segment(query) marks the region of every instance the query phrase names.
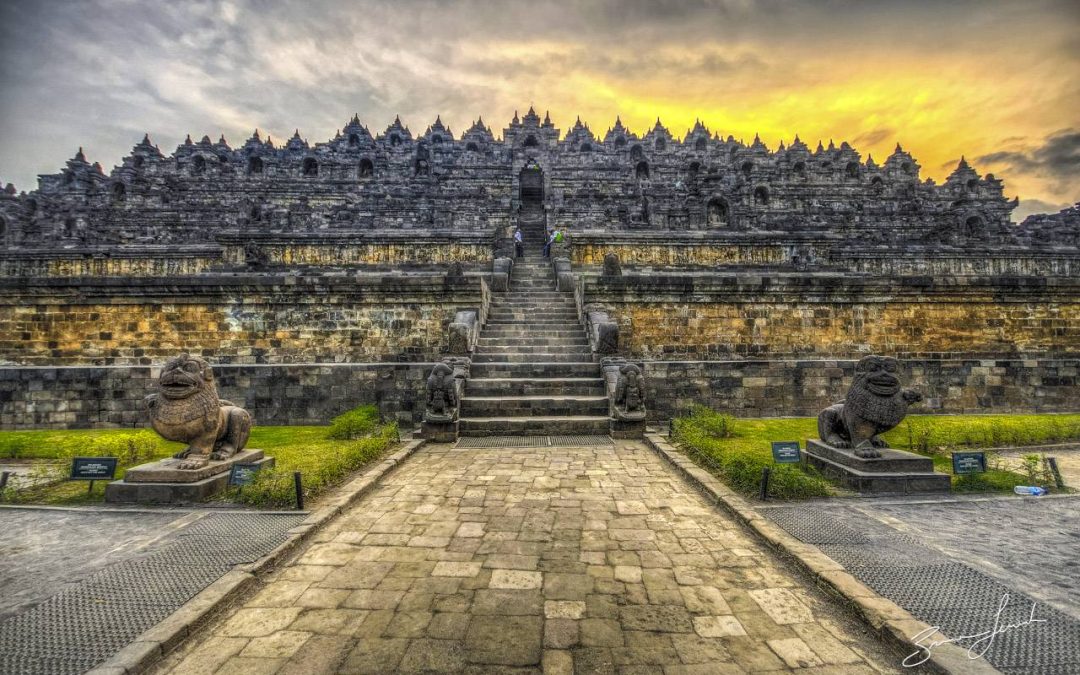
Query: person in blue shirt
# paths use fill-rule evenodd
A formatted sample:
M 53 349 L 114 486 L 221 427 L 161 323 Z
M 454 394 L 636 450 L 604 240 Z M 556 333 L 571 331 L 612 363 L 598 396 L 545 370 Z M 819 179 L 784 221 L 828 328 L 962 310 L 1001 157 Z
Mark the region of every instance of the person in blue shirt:
M 519 258 L 523 257 L 524 252 L 523 239 L 523 234 L 519 226 L 515 231 L 513 237 L 515 243 L 516 257 Z

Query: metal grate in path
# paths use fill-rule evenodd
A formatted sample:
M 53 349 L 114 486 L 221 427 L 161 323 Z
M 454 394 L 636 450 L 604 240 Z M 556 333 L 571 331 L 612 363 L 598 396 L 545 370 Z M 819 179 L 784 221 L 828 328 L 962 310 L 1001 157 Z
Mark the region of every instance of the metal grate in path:
M 1008 587 L 975 569 L 921 544 L 917 539 L 867 518 L 843 518 L 805 507 L 759 508 L 761 513 L 804 542 L 814 544 L 862 582 L 950 637 L 981 634 L 993 626 L 996 614 L 1000 611 L 999 625 L 1020 624 L 1030 617 L 1034 603 L 1036 617 L 1042 621 L 997 634 L 983 658 L 1008 675 L 1032 674 L 1067 674 L 1080 672 L 1080 621 Z M 973 640 L 960 643 L 966 649 Z M 1007 595 L 1007 605 L 1000 607 Z
M 0 623 L 0 673 L 7 675 L 63 675 L 83 673 L 111 657 L 135 638 L 165 618 L 237 564 L 255 561 L 285 540 L 287 530 L 303 521 L 305 514 L 212 513 L 181 532 L 171 542 L 145 556 L 112 565 L 26 611 Z

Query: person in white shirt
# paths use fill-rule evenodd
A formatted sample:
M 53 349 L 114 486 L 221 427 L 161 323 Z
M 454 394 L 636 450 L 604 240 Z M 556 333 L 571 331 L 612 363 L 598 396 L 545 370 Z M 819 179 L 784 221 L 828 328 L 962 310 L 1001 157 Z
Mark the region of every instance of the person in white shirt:
M 524 252 L 523 241 L 523 234 L 519 226 L 515 231 L 513 237 L 515 244 L 516 253 L 516 257 L 520 258 L 523 257 Z

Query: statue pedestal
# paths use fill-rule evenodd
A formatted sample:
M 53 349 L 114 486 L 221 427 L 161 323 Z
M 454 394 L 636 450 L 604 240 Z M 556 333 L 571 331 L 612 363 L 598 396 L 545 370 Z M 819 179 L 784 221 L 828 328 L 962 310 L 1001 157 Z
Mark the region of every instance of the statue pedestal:
M 824 474 L 841 482 L 845 487 L 869 494 L 906 494 L 951 491 L 950 475 L 934 472 L 931 458 L 904 451 L 886 448 L 879 449 L 881 458 L 863 458 L 856 456 L 853 450 L 836 448 L 815 439 L 807 440 L 805 453 L 806 461 Z
M 640 439 L 644 437 L 646 422 L 645 418 L 638 420 L 612 418 L 610 422 L 610 434 L 612 438 L 619 439 Z
M 452 443 L 457 441 L 459 436 L 459 421 L 447 422 L 441 422 L 423 421 L 421 429 L 421 433 L 423 438 L 431 442 L 444 443 Z
M 202 501 L 226 489 L 231 468 L 235 464 L 256 464 L 263 468 L 271 468 L 274 464 L 274 458 L 265 456 L 262 450 L 246 449 L 226 460 L 212 461 L 200 469 L 179 469 L 179 465 L 183 460 L 169 458 L 137 466 L 126 471 L 124 479 L 111 482 L 107 485 L 105 495 L 106 502 L 114 503 L 127 502 L 157 504 L 178 504 Z

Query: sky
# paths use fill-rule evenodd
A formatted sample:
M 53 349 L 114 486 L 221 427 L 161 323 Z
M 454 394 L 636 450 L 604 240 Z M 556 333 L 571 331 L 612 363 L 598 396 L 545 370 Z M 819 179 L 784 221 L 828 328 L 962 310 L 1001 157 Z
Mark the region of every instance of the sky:
M 797 135 L 809 144 L 845 141 L 882 162 L 898 142 L 921 162 L 923 176 L 942 182 L 963 155 L 979 171 L 1005 179 L 1006 195 L 1022 199 L 1013 219 L 1035 212 L 1054 212 L 1080 201 L 1080 3 L 1075 0 L 357 0 L 5 0 L 0 7 L 0 180 L 25 191 L 36 187 L 38 173 L 56 173 L 80 146 L 108 172 L 146 134 L 168 155 L 189 134 L 241 144 L 257 128 L 283 141 L 296 129 L 312 143 L 330 139 L 355 113 L 376 134 L 398 115 L 417 133 L 439 116 L 459 135 L 480 115 L 498 136 L 514 114 L 533 105 L 565 132 L 578 116 L 601 136 L 620 114 L 624 124 L 641 134 L 659 119 L 678 137 L 700 119 L 713 131 L 750 141 L 756 132 L 771 149 Z

